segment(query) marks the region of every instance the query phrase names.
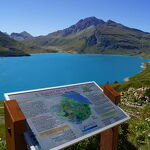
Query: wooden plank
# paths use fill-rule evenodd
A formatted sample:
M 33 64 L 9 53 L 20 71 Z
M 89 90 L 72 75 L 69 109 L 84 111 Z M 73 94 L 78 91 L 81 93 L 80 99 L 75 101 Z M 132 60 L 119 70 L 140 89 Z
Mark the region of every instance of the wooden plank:
M 101 136 L 100 141 L 100 150 L 117 150 L 117 145 L 119 130 L 119 126 L 116 126 L 114 127 L 103 132 L 102 132 L 100 136 Z M 104 87 L 104 93 L 111 101 L 117 105 L 120 101 L 120 94 L 112 88 L 112 86 L 108 84 L 105 84 Z
M 6 136 L 7 150 L 27 150 L 27 146 L 23 136 L 23 134 L 26 130 L 26 119 L 19 106 L 16 101 L 17 100 L 9 100 L 4 102 L 5 119 Z

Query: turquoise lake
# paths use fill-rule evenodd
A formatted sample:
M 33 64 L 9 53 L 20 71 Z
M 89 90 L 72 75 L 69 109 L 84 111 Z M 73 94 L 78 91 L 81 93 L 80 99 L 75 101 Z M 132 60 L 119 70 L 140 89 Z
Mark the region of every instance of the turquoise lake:
M 95 81 L 99 84 L 103 84 L 107 82 L 112 83 L 116 81 L 120 82 L 124 82 L 124 78 L 129 77 L 138 73 L 142 70 L 141 65 L 142 62 L 148 61 L 149 60 L 144 60 L 138 57 L 124 56 L 101 55 L 87 54 L 74 54 L 54 53 L 49 54 L 33 54 L 29 57 L 0 57 L 0 100 L 4 100 L 3 93 L 20 91 L 27 90 L 63 85 L 91 81 Z

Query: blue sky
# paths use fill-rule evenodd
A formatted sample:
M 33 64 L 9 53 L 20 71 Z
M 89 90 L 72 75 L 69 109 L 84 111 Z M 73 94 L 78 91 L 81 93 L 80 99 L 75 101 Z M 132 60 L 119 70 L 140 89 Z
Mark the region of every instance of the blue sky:
M 45 35 L 52 32 L 68 27 L 74 24 L 81 19 L 87 17 L 94 16 L 105 21 L 110 19 L 127 26 L 143 30 L 143 31 L 150 32 L 150 0 L 1 0 L 0 3 L 0 31 L 11 33 L 12 32 L 19 32 L 26 31 L 30 33 L 35 36 L 41 35 Z

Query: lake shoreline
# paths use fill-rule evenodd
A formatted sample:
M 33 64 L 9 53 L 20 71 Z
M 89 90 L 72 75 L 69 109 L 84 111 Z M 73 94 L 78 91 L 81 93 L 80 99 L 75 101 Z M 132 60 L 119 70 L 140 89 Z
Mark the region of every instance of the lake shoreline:
M 42 52 L 36 53 L 30 53 L 27 55 L 19 55 L 21 56 L 18 55 L 14 56 L 16 55 L 12 56 L 0 56 L 0 58 L 3 57 L 21 57 L 32 56 L 32 54 L 34 55 L 35 54 L 50 54 L 59 53 L 70 54 L 74 54 L 89 55 L 100 55 L 115 56 L 122 56 L 133 57 L 137 57 L 141 59 L 145 59 L 145 58 L 140 56 L 134 55 L 136 56 L 132 55 L 127 55 L 113 54 L 109 54 L 95 53 L 83 53 L 71 52 L 67 52 L 61 51 L 63 52 L 59 51 L 55 51 L 57 52 Z
M 43 52 L 45 53 L 30 53 L 30 56 L 34 55 L 43 54 L 57 54 L 55 53 L 62 54 L 72 54 L 85 55 L 96 55 L 101 56 L 99 55 L 106 56 L 116 56 L 129 57 L 136 57 L 141 59 L 145 59 L 141 57 L 139 56 L 134 55 L 136 56 L 131 55 L 133 56 L 129 55 L 121 55 L 117 54 L 119 55 L 115 54 L 105 54 L 97 53 L 99 54 L 95 53 L 71 53 L 67 52 L 69 53 L 63 52 L 57 52 L 47 53 Z
M 147 68 L 145 63 L 150 63 L 150 62 L 142 62 L 140 66 L 142 68 L 141 72 Z M 126 82 L 130 81 L 130 77 L 125 77 L 127 78 L 124 78 L 125 83 Z M 137 72 L 137 74 L 138 74 L 138 73 Z

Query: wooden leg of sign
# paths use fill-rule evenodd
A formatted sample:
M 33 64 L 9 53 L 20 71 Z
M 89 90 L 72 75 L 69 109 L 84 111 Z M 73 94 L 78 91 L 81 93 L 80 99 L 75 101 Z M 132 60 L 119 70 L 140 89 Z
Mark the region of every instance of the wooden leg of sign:
M 112 129 L 108 129 L 110 130 L 107 130 L 103 132 L 102 132 L 100 136 L 101 136 L 100 139 L 100 150 L 112 150 L 113 144 L 113 140 L 112 142 L 113 137 L 113 133 Z
M 101 136 L 100 141 L 100 150 L 117 150 L 117 143 L 119 130 L 119 126 L 116 126 L 114 127 L 103 132 L 102 132 L 100 136 Z M 113 103 L 118 104 L 120 101 L 120 94 L 113 89 L 111 85 L 107 84 L 104 87 L 104 94 L 108 96 Z
M 27 146 L 23 136 L 23 134 L 26 130 L 26 121 L 25 117 L 22 112 L 16 101 L 17 100 L 9 100 L 4 102 L 5 119 L 6 136 L 6 138 L 7 150 L 27 150 Z
M 117 146 L 118 138 L 119 130 L 119 126 L 116 126 L 112 128 L 113 132 L 113 148 L 111 149 L 116 150 L 117 150 Z

